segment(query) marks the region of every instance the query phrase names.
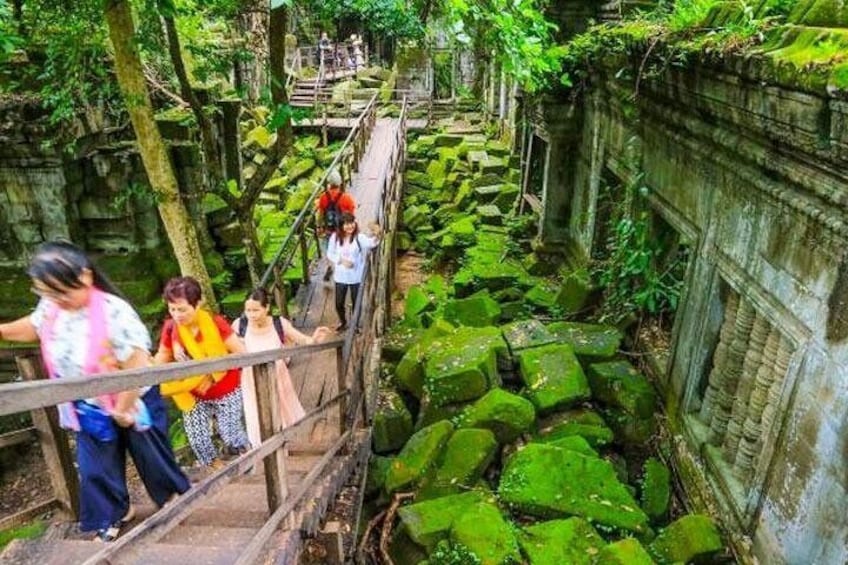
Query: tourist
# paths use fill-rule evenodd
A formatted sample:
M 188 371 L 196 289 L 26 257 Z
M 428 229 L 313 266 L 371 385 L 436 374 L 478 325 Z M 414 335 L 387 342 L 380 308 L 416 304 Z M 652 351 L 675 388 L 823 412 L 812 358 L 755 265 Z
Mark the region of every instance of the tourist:
M 318 46 L 319 50 L 320 62 L 326 65 L 329 63 L 331 66 L 333 62 L 332 52 L 331 54 L 333 48 L 328 37 L 327 32 L 321 32 Z
M 330 238 L 327 256 L 334 269 L 335 295 L 335 306 L 339 321 L 335 329 L 340 332 L 347 328 L 346 305 L 346 295 L 350 291 L 352 306 L 352 312 L 355 307 L 360 286 L 364 272 L 366 252 L 378 245 L 381 234 L 380 226 L 373 222 L 370 227 L 370 236 L 360 233 L 355 217 L 351 214 L 344 214 L 341 219 L 342 225 Z
M 357 70 L 361 69 L 365 67 L 365 63 L 363 53 L 361 48 L 362 44 L 361 38 L 356 34 L 352 34 L 350 40 L 352 46 L 352 50 L 353 54 L 352 57 L 354 64 L 354 68 Z
M 354 198 L 345 191 L 340 174 L 335 168 L 327 176 L 325 189 L 316 203 L 316 219 L 323 253 L 326 257 L 329 236 L 341 228 L 341 219 L 343 214 L 354 215 L 356 206 Z M 329 264 L 324 279 L 328 281 L 332 273 L 332 265 Z
M 162 394 L 170 396 L 182 412 L 186 434 L 195 456 L 201 465 L 219 468 L 222 464 L 212 438 L 212 418 L 216 420 L 218 433 L 223 441 L 227 455 L 236 455 L 246 451 L 248 443 L 242 420 L 242 393 L 240 385 L 240 369 L 235 368 L 227 370 L 162 384 Z M 192 277 L 176 277 L 167 282 L 163 292 L 170 316 L 163 326 L 158 351 L 155 356 L 156 363 L 208 359 L 245 351 L 243 344 L 223 317 L 205 310 L 201 304 L 202 297 L 199 283 Z
M 278 349 L 289 343 L 297 345 L 307 345 L 324 341 L 331 333 L 331 329 L 324 327 L 317 327 L 310 336 L 300 332 L 285 318 L 272 316 L 267 292 L 260 288 L 251 292 L 244 305 L 244 314 L 233 323 L 233 329 L 244 341 L 247 352 L 257 352 Z M 289 426 L 303 417 L 305 413 L 292 383 L 288 369 L 284 360 L 280 359 L 275 362 L 277 388 L 280 401 L 280 414 L 284 426 Z M 254 447 L 259 446 L 261 442 L 255 382 L 251 367 L 244 367 L 242 375 L 242 391 L 244 403 L 244 412 L 248 438 Z
M 32 290 L 40 299 L 33 314 L 0 326 L 0 339 L 23 342 L 40 341 L 44 364 L 51 378 L 108 376 L 114 370 L 147 367 L 150 363 L 150 335 L 136 313 L 104 275 L 78 247 L 66 242 L 51 242 L 41 245 L 33 258 L 28 272 L 33 282 Z M 58 406 L 61 427 L 75 432 L 77 463 L 80 476 L 80 526 L 83 531 L 96 531 L 96 540 L 107 542 L 116 539 L 122 525 L 135 517 L 126 483 L 126 451 L 130 454 L 150 497 L 160 507 L 191 486 L 177 464 L 169 444 L 167 414 L 158 385 L 64 403 Z

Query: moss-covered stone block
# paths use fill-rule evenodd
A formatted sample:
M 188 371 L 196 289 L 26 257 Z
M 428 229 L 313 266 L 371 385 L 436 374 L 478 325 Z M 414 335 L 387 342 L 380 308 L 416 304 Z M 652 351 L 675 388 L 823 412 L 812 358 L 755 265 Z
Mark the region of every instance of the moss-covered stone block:
M 596 556 L 606 543 L 588 521 L 580 518 L 570 518 L 563 520 L 555 520 L 544 522 L 524 528 L 519 538 L 521 547 L 528 559 L 529 565 L 593 565 Z
M 654 561 L 639 541 L 634 538 L 626 538 L 604 546 L 598 554 L 594 565 L 654 565 Z
M 462 135 L 452 134 L 439 134 L 434 137 L 433 144 L 436 148 L 447 147 L 456 147 L 463 143 L 464 139 Z
M 477 237 L 477 230 L 474 217 L 470 216 L 466 216 L 455 220 L 448 225 L 446 229 L 458 246 L 467 247 L 474 245 Z
M 385 491 L 390 494 L 397 491 L 415 487 L 436 464 L 446 443 L 454 429 L 452 424 L 447 421 L 441 421 L 415 432 L 393 461 L 386 477 Z
M 535 404 L 538 413 L 543 414 L 567 408 L 590 398 L 591 392 L 581 366 L 570 346 L 562 344 L 550 344 L 534 348 L 522 350 L 517 355 L 520 376 L 526 387 L 525 395 Z
M 503 225 L 504 219 L 503 214 L 497 206 L 491 204 L 487 205 L 482 205 L 477 207 L 476 212 L 482 224 L 499 226 Z
M 615 356 L 619 349 L 623 335 L 616 327 L 597 324 L 589 324 L 574 322 L 554 322 L 546 325 L 546 329 L 559 342 L 571 345 L 579 359 L 585 364 L 611 358 Z
M 399 389 L 407 391 L 420 398 L 423 392 L 425 353 L 436 339 L 454 332 L 454 327 L 449 323 L 443 320 L 438 320 L 420 334 L 418 340 L 410 345 L 398 363 L 395 373 L 395 383 Z
M 707 516 L 694 514 L 685 516 L 677 520 L 661 531 L 648 547 L 649 551 L 659 564 L 686 563 L 705 559 L 722 550 L 723 546 L 720 534 L 712 519 Z
M 598 456 L 598 452 L 590 445 L 588 441 L 581 436 L 577 435 L 572 435 L 570 436 L 565 436 L 545 442 L 541 442 L 547 445 L 578 452 L 588 456 Z M 535 443 L 540 441 L 538 439 L 534 439 Z
M 593 447 L 602 447 L 612 442 L 614 438 L 614 434 L 600 415 L 594 411 L 583 409 L 573 409 L 556 414 L 541 422 L 537 440 L 545 443 L 569 436 L 578 435 L 582 437 Z
M 456 299 L 447 301 L 443 307 L 443 318 L 454 325 L 477 327 L 486 327 L 496 325 L 501 314 L 500 305 L 485 292 L 476 294 L 464 299 Z
M 491 390 L 485 395 L 463 411 L 457 421 L 457 428 L 485 428 L 491 430 L 501 444 L 512 442 L 519 436 L 531 430 L 535 422 L 535 409 L 532 403 L 526 399 L 499 388 Z
M 491 430 L 470 428 L 456 430 L 447 443 L 444 451 L 442 460 L 433 478 L 427 482 L 418 494 L 417 500 L 423 500 L 467 491 L 474 487 L 494 458 L 498 445 L 496 438 Z
M 438 404 L 431 402 L 426 392 L 422 396 L 414 429 L 418 430 L 442 420 L 452 420 L 460 414 L 470 404 L 466 402 L 451 404 Z
M 429 178 L 430 188 L 434 190 L 440 190 L 444 187 L 447 173 L 445 163 L 435 160 L 429 163 L 426 170 L 426 174 Z
M 507 163 L 502 159 L 487 155 L 487 158 L 482 160 L 477 163 L 479 170 L 482 174 L 493 174 L 502 175 L 507 172 Z
M 425 330 L 398 323 L 393 325 L 384 336 L 382 344 L 382 359 L 392 363 L 396 363 L 400 361 L 408 349 L 413 345 L 418 342 Z
M 476 399 L 483 395 L 490 388 L 500 384 L 497 368 L 497 353 L 506 351 L 506 346 L 498 329 L 493 327 L 460 328 L 432 343 L 425 354 L 424 380 L 423 387 L 430 402 L 435 405 L 443 405 Z
M 295 182 L 300 179 L 305 177 L 311 173 L 316 166 L 315 160 L 311 158 L 296 159 L 292 164 L 286 167 L 285 172 L 290 182 Z
M 365 496 L 370 497 L 378 494 L 384 487 L 386 477 L 391 466 L 392 458 L 376 455 L 369 457 L 368 468 L 368 474 L 365 487 Z
M 455 518 L 450 531 L 450 539 L 469 549 L 479 560 L 480 565 L 508 565 L 520 562 L 521 558 L 518 542 L 512 528 L 496 505 L 486 502 L 481 502 L 472 506 Z
M 471 491 L 460 494 L 445 496 L 408 505 L 400 508 L 398 512 L 403 528 L 411 540 L 417 544 L 431 551 L 440 540 L 447 538 L 452 525 L 456 518 L 488 497 L 483 493 L 478 491 Z
M 647 443 L 656 431 L 656 422 L 653 416 L 643 418 L 635 416 L 620 408 L 603 408 L 601 412 L 605 420 L 613 431 L 617 442 L 626 445 L 631 445 L 635 446 Z
M 515 354 L 525 349 L 537 347 L 544 345 L 555 343 L 557 340 L 545 327 L 542 323 L 535 319 L 527 319 L 500 326 L 505 340 L 511 352 Z
M 529 253 L 522 261 L 522 266 L 528 273 L 534 276 L 548 276 L 557 272 L 557 261 L 552 260 L 552 257 L 548 255 L 543 256 L 537 253 Z
M 431 302 L 429 297 L 423 289 L 417 286 L 411 286 L 407 292 L 404 307 L 404 317 L 409 320 L 415 319 L 421 314 L 426 311 L 434 309 L 435 305 Z
M 652 417 L 656 400 L 654 390 L 650 382 L 627 361 L 611 361 L 607 362 L 590 364 L 587 374 L 593 397 L 608 406 L 621 409 L 632 416 L 643 419 Z
M 591 282 L 591 277 L 586 269 L 579 269 L 568 273 L 564 276 L 556 295 L 555 302 L 565 313 L 576 313 L 583 310 L 593 290 L 594 290 Z
M 372 438 L 373 450 L 377 453 L 385 453 L 395 451 L 403 447 L 413 432 L 412 416 L 401 398 L 395 391 L 388 389 L 383 389 L 378 392 L 376 412 L 374 416 L 372 431 Z
M 657 459 L 653 457 L 645 460 L 640 499 L 642 508 L 653 523 L 658 523 L 665 519 L 668 514 L 671 497 L 671 477 L 669 469 Z
M 624 484 L 619 481 L 611 464 L 606 460 L 538 443 L 531 443 L 510 457 L 504 469 L 498 491 L 501 500 L 526 513 L 540 517 L 551 517 L 580 516 L 592 522 L 616 529 L 642 534 L 649 533 L 648 518 L 637 504 Z
M 554 284 L 546 280 L 542 280 L 533 286 L 525 295 L 525 301 L 537 310 L 550 310 L 556 305 L 557 293 L 557 289 Z

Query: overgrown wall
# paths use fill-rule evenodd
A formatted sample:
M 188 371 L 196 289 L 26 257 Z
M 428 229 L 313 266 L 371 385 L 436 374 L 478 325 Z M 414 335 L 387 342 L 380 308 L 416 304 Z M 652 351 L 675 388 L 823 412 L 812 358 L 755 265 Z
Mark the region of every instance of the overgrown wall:
M 603 185 L 637 183 L 647 195 L 651 210 L 674 228 L 692 250 L 685 291 L 674 325 L 670 363 L 659 379 L 678 446 L 678 463 L 694 500 L 716 505 L 743 556 L 757 556 L 762 563 L 848 563 L 846 509 L 848 496 L 848 258 L 848 97 L 836 92 L 800 88 L 768 78 L 756 61 L 735 60 L 670 67 L 636 82 L 641 56 L 597 70 L 579 104 L 547 104 L 548 117 L 537 130 L 548 142 L 543 231 L 549 241 L 569 242 L 576 254 L 587 258 L 599 244 Z

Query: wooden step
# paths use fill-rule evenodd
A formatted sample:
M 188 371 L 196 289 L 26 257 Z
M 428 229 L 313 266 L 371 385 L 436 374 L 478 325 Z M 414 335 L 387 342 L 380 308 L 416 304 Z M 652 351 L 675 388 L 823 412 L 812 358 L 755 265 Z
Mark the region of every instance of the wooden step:
M 214 526 L 234 528 L 240 527 L 255 528 L 260 528 L 265 522 L 269 515 L 267 507 L 265 509 L 247 510 L 224 509 L 218 508 L 201 508 L 194 511 L 182 521 L 181 525 L 192 526 Z
M 232 548 L 212 547 L 205 545 L 171 544 L 158 543 L 144 548 L 140 555 L 126 561 L 119 558 L 115 562 L 126 565 L 229 565 L 237 561 L 242 552 L 242 547 Z
M 222 548 L 236 548 L 245 546 L 253 537 L 256 533 L 257 529 L 242 527 L 221 527 L 181 525 L 165 535 L 158 543 L 217 547 Z
M 240 482 L 234 482 L 229 484 L 220 491 L 204 502 L 202 508 L 242 509 L 247 510 L 252 510 L 265 508 L 267 504 L 267 496 L 265 484 L 255 484 Z

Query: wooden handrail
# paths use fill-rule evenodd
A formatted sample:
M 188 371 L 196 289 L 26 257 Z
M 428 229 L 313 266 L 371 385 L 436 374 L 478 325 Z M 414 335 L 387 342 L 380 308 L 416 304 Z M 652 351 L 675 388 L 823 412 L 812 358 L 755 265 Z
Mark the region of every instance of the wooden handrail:
M 275 267 L 281 272 L 285 272 L 291 262 L 292 251 L 283 263 L 283 257 L 296 236 L 302 236 L 310 220 L 314 215 L 314 202 L 323 191 L 326 184 L 329 173 L 338 167 L 340 162 L 346 155 L 347 150 L 355 141 L 360 133 L 369 114 L 375 112 L 376 93 L 370 100 L 366 107 L 357 119 L 343 144 L 317 184 L 315 189 L 310 195 L 262 277 L 259 284 L 262 287 L 267 287 L 274 273 Z
M 200 374 L 206 374 L 275 361 L 287 357 L 292 357 L 342 347 L 342 340 L 333 340 L 324 343 L 272 350 L 255 353 L 236 354 L 208 360 L 182 362 L 136 369 L 119 371 L 97 378 L 79 377 L 12 383 L 0 385 L 0 415 L 6 415 L 54 405 L 64 402 L 158 384 Z

